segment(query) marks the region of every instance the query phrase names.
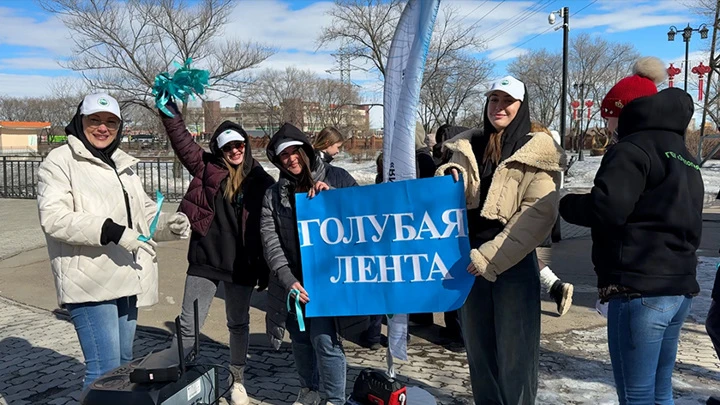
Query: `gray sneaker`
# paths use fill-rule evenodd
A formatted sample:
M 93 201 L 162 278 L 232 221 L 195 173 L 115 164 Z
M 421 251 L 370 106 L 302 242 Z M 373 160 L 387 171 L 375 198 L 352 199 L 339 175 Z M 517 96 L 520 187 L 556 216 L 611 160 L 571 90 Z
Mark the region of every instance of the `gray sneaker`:
M 297 398 L 293 405 L 320 405 L 321 399 L 319 393 L 315 391 L 312 391 L 308 388 L 301 388 Z

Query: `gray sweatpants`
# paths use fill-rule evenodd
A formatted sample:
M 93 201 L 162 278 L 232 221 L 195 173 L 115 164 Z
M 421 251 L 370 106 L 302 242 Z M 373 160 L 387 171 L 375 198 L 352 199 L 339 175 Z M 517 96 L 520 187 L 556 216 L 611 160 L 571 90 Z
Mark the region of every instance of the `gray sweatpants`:
M 225 294 L 225 303 L 227 323 L 230 334 L 229 344 L 230 352 L 230 364 L 236 381 L 243 382 L 243 374 L 247 359 L 249 340 L 249 314 L 250 300 L 254 287 L 238 285 L 233 283 L 223 282 Z M 184 348 L 189 349 L 194 345 L 194 325 L 193 302 L 198 299 L 198 317 L 200 330 L 207 317 L 212 302 L 220 282 L 197 276 L 187 275 L 186 280 L 180 320 Z M 175 347 L 175 339 L 172 346 Z

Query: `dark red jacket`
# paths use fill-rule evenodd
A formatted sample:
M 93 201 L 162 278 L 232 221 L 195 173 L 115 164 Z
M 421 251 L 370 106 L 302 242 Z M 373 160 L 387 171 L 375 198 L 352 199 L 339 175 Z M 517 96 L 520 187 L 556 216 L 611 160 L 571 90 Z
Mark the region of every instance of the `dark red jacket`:
M 239 234 L 218 233 L 216 219 L 215 204 L 224 202 L 217 194 L 224 192 L 221 188 L 229 173 L 223 161 L 221 152 L 217 146 L 217 136 L 227 129 L 233 129 L 244 135 L 247 140 L 247 135 L 240 125 L 229 121 L 223 122 L 214 133 L 210 141 L 211 152 L 207 152 L 194 141 L 175 105 L 169 103 L 168 108 L 175 114 L 172 118 L 161 114 L 162 121 L 177 157 L 193 177 L 180 205 L 179 210 L 188 216 L 193 234 L 191 238 L 188 259 L 190 267 L 187 273 L 212 279 L 254 286 L 257 280 L 262 287 L 267 281 L 267 266 L 262 255 L 262 247 L 259 234 L 259 220 L 263 197 L 267 188 L 274 183 L 273 179 L 252 156 L 249 141 L 246 145 L 243 167 L 245 178 L 241 186 L 242 198 L 242 211 L 233 217 L 218 216 L 217 221 L 237 221 L 234 225 L 241 226 Z

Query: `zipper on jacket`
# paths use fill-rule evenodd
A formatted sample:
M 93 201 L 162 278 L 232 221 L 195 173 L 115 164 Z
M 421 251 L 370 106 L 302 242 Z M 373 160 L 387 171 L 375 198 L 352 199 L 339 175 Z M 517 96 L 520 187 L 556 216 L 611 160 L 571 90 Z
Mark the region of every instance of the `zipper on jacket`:
M 113 169 L 117 177 L 122 189 L 124 198 L 125 206 L 126 206 L 127 224 L 128 228 L 132 229 L 131 209 L 130 206 L 129 196 L 120 178 L 119 174 L 116 169 Z

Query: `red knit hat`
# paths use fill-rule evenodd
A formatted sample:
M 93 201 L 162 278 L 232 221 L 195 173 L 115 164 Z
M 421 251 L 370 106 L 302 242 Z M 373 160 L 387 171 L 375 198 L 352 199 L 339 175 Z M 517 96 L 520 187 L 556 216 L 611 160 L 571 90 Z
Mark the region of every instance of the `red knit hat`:
M 642 57 L 633 65 L 633 75 L 622 79 L 614 86 L 610 90 L 601 103 L 601 117 L 606 118 L 619 117 L 622 108 L 631 101 L 637 98 L 652 95 L 657 93 L 657 89 L 656 85 L 665 80 L 666 74 L 663 62 L 657 58 L 651 57 Z

